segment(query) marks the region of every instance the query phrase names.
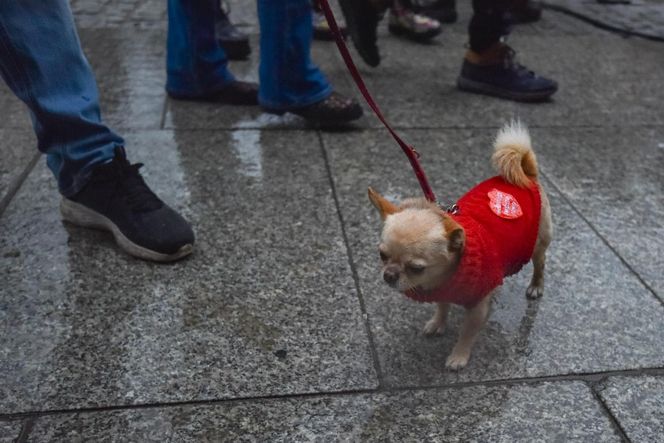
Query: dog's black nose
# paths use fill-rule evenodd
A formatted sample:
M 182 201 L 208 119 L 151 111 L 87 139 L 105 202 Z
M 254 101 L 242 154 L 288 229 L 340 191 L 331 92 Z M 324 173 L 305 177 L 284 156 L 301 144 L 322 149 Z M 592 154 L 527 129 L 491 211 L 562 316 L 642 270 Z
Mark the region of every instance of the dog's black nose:
M 399 273 L 400 272 L 389 269 L 385 270 L 383 275 L 384 279 L 384 281 L 390 285 L 391 286 L 395 286 L 397 282 L 399 279 Z

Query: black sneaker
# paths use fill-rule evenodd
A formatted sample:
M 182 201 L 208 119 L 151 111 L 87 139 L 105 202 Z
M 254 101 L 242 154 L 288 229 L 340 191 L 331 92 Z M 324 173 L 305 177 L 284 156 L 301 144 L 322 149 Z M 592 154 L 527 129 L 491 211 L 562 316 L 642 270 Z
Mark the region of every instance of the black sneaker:
M 377 27 L 386 9 L 381 2 L 374 0 L 339 0 L 339 4 L 342 10 L 347 26 L 348 32 L 355 47 L 363 60 L 371 67 L 377 67 L 380 63 L 380 56 L 377 44 Z M 377 5 L 372 4 L 372 1 L 376 1 Z
M 217 19 L 215 25 L 217 38 L 225 53 L 229 60 L 244 60 L 248 58 L 251 53 L 251 49 L 250 45 L 249 36 L 243 32 L 230 21 L 229 14 L 230 10 L 224 1 L 220 12 L 217 15 Z
M 174 261 L 190 254 L 193 250 L 194 234 L 188 222 L 171 208 L 162 202 L 149 188 L 139 173 L 140 164 L 129 164 L 122 149 L 117 149 L 113 161 L 96 167 L 93 171 L 90 180 L 82 190 L 70 198 L 63 198 L 60 207 L 63 220 L 79 226 L 110 231 L 121 248 L 131 255 L 142 259 L 160 262 Z
M 461 73 L 457 80 L 457 86 L 462 90 L 494 96 L 513 100 L 530 102 L 543 101 L 547 99 L 556 92 L 558 87 L 555 81 L 538 76 L 534 72 L 519 64 L 515 60 L 515 52 L 506 45 L 502 63 L 489 65 L 474 64 L 464 60 Z

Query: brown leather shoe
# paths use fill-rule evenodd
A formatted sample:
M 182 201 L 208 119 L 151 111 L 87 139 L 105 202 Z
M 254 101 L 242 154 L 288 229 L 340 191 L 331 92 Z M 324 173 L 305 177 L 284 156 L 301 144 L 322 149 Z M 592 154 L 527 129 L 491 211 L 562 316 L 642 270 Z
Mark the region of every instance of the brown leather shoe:
M 217 91 L 195 96 L 184 95 L 169 93 L 170 97 L 177 100 L 186 100 L 212 102 L 221 104 L 238 105 L 258 105 L 258 84 L 253 82 L 235 81 Z
M 288 111 L 305 119 L 310 123 L 325 127 L 342 125 L 358 119 L 363 115 L 363 111 L 360 105 L 354 100 L 336 92 L 332 92 L 330 96 L 320 101 L 304 107 L 286 110 L 276 110 L 264 108 L 266 112 L 277 114 L 283 114 Z

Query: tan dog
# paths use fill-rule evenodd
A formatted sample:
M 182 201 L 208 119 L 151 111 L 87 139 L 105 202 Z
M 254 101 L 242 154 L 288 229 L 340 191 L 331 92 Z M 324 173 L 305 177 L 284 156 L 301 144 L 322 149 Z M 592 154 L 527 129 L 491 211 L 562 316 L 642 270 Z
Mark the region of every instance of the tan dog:
M 511 123 L 498 132 L 492 162 L 500 175 L 480 183 L 458 201 L 458 213 L 449 213 L 422 198 L 406 200 L 397 206 L 369 188 L 369 199 L 379 211 L 384 222 L 379 250 L 383 266 L 382 271 L 385 282 L 414 300 L 437 303 L 437 309 L 433 317 L 424 325 L 424 334 L 443 333 L 450 303 L 463 305 L 467 309 L 458 340 L 446 362 L 447 368 L 460 369 L 466 366 L 475 340 L 488 317 L 492 291 L 502 283 L 503 277 L 514 274 L 532 258 L 534 266 L 532 280 L 525 294 L 530 298 L 540 297 L 543 292 L 543 276 L 546 250 L 552 238 L 552 222 L 549 202 L 537 179 L 538 170 L 528 131 L 518 123 Z

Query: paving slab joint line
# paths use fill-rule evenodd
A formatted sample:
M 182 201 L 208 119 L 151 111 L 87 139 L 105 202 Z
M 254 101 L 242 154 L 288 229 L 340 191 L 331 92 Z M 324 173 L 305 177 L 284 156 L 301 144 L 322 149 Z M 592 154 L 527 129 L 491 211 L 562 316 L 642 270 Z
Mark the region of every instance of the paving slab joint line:
M 383 376 L 379 358 L 371 328 L 371 324 L 359 283 L 359 276 L 355 264 L 349 240 L 346 232 L 344 219 L 342 214 L 330 163 L 329 158 L 321 132 L 317 131 L 319 143 L 325 165 L 326 170 L 341 229 L 343 239 L 347 254 L 348 263 L 350 267 L 363 320 L 370 347 L 371 355 L 378 383 L 378 390 L 383 386 Z
M 627 261 L 609 242 L 596 228 L 582 213 L 567 197 L 551 178 L 540 169 L 540 175 L 546 179 L 561 197 L 572 209 L 590 228 L 595 234 L 614 254 L 623 264 L 652 295 L 664 308 L 664 299 L 641 277 L 640 273 L 633 268 Z
M 35 417 L 30 417 L 25 420 L 22 425 L 19 435 L 15 441 L 15 443 L 24 443 L 28 441 L 28 438 L 34 426 L 36 419 Z
M 609 32 L 622 35 L 624 37 L 629 37 L 633 36 L 659 42 L 664 42 L 663 38 L 657 36 L 626 29 L 606 23 L 579 12 L 574 11 L 564 6 L 543 2 L 542 6 L 546 9 L 565 14 L 582 21 Z
M 41 156 L 41 152 L 37 152 L 30 160 L 28 164 L 14 181 L 10 184 L 8 188 L 7 193 L 0 201 L 0 218 L 15 196 L 30 173 L 34 168 L 37 162 Z
M 372 132 L 381 132 L 385 131 L 385 127 L 351 127 L 340 130 L 321 130 L 313 127 L 261 126 L 224 127 L 214 128 L 200 128 L 192 127 L 188 128 L 166 127 L 165 122 L 161 128 L 131 128 L 115 127 L 119 131 L 132 133 L 158 130 L 184 132 L 230 132 L 247 130 L 252 131 L 280 132 L 307 131 L 317 130 L 328 134 L 332 134 L 347 133 L 345 134 Z M 498 130 L 504 125 L 498 124 L 496 125 L 489 125 L 467 126 L 460 125 L 438 126 L 394 126 L 394 129 L 401 131 L 447 131 L 464 130 L 468 131 L 483 130 Z M 528 129 L 600 129 L 607 128 L 607 125 L 595 124 L 582 124 L 578 125 L 570 124 L 559 124 L 548 125 L 528 124 Z M 653 123 L 621 125 L 621 128 L 662 128 L 664 125 Z
M 602 411 L 607 417 L 610 421 L 616 432 L 621 438 L 623 442 L 631 443 L 631 441 L 627 435 L 625 431 L 617 417 L 615 417 L 606 403 L 599 394 L 600 387 L 604 379 L 600 381 L 596 382 L 588 382 L 588 385 L 591 391 L 594 398 L 599 404 Z
M 393 387 L 383 387 L 379 388 L 314 392 L 290 394 L 253 396 L 219 399 L 179 401 L 173 402 L 117 405 L 66 409 L 41 410 L 7 414 L 0 414 L 0 420 L 37 419 L 41 417 L 62 414 L 95 413 L 129 410 L 182 407 L 189 406 L 214 406 L 255 401 L 317 398 L 324 397 L 341 397 L 361 395 L 384 394 L 414 391 L 432 391 L 456 389 L 463 389 L 473 387 L 503 387 L 549 383 L 577 381 L 588 383 L 596 383 L 610 377 L 621 376 L 637 377 L 642 376 L 649 376 L 664 377 L 664 367 L 651 368 L 630 369 L 592 373 L 586 373 L 535 377 L 476 381 L 436 385 Z

